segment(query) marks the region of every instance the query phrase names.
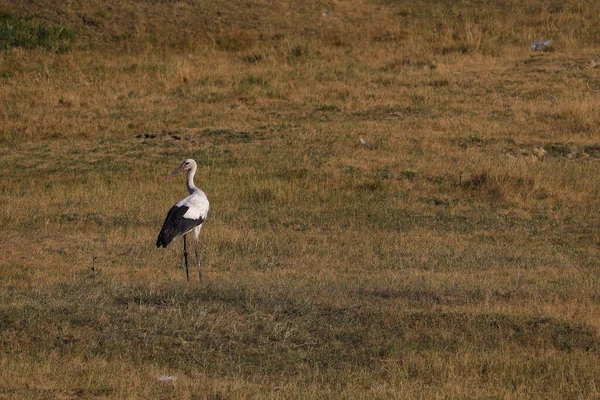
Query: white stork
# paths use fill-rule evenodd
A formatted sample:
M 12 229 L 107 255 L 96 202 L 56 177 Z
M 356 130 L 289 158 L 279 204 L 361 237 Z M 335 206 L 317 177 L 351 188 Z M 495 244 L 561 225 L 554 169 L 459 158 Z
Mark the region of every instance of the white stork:
M 169 210 L 157 240 L 156 247 L 167 247 L 172 240 L 179 235 L 183 235 L 184 251 L 184 255 L 187 281 L 189 282 L 186 235 L 193 230 L 195 242 L 195 253 L 198 266 L 199 277 L 202 282 L 202 276 L 200 268 L 199 238 L 201 227 L 207 216 L 209 209 L 209 202 L 204 192 L 195 186 L 194 182 L 194 178 L 197 168 L 197 163 L 192 159 L 187 159 L 179 167 L 166 177 L 169 178 L 183 171 L 187 171 L 187 188 L 190 195 L 182 199 L 178 202 Z

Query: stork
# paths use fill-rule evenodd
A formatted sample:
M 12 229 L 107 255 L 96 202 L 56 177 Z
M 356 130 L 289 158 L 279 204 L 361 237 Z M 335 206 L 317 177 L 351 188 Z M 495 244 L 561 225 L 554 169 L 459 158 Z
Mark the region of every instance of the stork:
M 193 231 L 195 244 L 195 253 L 197 262 L 200 281 L 202 281 L 202 276 L 200 266 L 199 239 L 200 232 L 202 225 L 206 218 L 209 210 L 209 202 L 205 193 L 194 185 L 194 178 L 197 168 L 197 163 L 192 159 L 187 159 L 166 178 L 170 178 L 183 171 L 187 171 L 187 187 L 189 195 L 179 201 L 169 210 L 155 245 L 160 248 L 161 246 L 166 248 L 173 239 L 178 236 L 183 236 L 184 254 L 187 281 L 189 281 L 187 250 L 186 235 Z

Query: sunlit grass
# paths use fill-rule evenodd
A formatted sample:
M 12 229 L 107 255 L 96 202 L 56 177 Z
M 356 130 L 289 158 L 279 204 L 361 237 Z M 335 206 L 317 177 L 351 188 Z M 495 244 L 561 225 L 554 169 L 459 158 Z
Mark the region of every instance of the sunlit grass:
M 15 398 L 64 397 L 146 398 L 447 398 L 594 398 L 598 396 L 599 313 L 598 232 L 599 160 L 597 94 L 585 86 L 595 74 L 597 6 L 584 4 L 401 2 L 334 3 L 181 2 L 176 5 L 90 2 L 78 8 L 33 10 L 15 3 L 6 12 L 49 24 L 57 14 L 77 33 L 69 53 L 14 47 L 0 53 L 0 169 L 2 173 L 0 223 L 4 245 L 0 246 L 0 395 Z M 168 207 L 187 194 L 183 181 L 162 178 L 189 156 L 199 163 L 196 182 L 207 194 L 212 206 L 201 236 L 204 282 L 185 283 L 181 239 L 159 251 L 153 244 Z M 553 39 L 553 51 L 531 53 L 531 40 Z M 159 375 L 177 377 L 173 383 L 158 382 Z

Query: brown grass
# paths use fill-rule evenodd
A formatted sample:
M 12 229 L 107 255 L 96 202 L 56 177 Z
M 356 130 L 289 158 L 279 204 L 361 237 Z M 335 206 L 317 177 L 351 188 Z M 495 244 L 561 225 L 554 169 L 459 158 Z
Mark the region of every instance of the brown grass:
M 587 79 L 597 79 L 598 7 L 594 2 L 389 2 L 277 2 L 245 1 L 109 2 L 0 3 L 0 12 L 37 24 L 54 23 L 73 29 L 75 40 L 67 53 L 17 47 L 0 52 L 0 169 L 2 173 L 0 222 L 3 244 L 0 248 L 0 398 L 597 398 L 600 394 L 600 294 L 598 214 L 600 96 L 586 87 Z M 161 179 L 188 156 L 199 161 L 197 184 L 208 193 L 212 210 L 201 235 L 205 283 L 185 283 L 180 239 L 164 251 L 153 246 L 166 210 L 185 193 L 183 181 Z M 552 51 L 531 53 L 532 40 L 553 39 Z M 175 375 L 175 383 L 159 383 L 158 375 Z M 542 161 L 535 153 L 540 146 L 548 152 Z

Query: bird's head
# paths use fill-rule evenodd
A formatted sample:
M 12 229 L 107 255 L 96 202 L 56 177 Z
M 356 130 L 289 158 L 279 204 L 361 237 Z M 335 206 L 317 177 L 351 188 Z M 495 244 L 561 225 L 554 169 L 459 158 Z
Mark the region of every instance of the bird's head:
M 168 178 L 172 177 L 184 171 L 188 171 L 193 169 L 197 166 L 196 162 L 192 159 L 186 159 L 186 160 L 182 162 L 182 164 L 169 175 L 166 177 Z

